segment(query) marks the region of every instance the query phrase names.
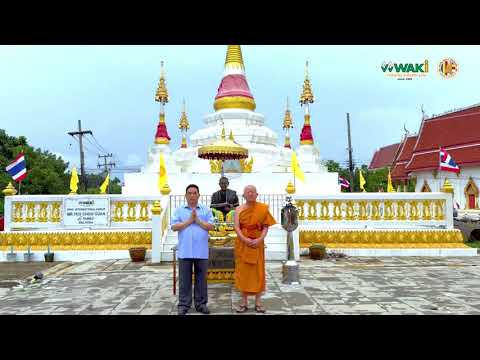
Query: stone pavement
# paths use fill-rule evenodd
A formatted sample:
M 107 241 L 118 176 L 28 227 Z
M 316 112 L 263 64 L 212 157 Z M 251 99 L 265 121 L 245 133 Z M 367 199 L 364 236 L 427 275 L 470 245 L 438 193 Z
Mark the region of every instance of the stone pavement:
M 390 258 L 351 258 L 331 259 L 320 261 L 302 260 L 300 264 L 302 284 L 298 285 L 285 285 L 281 283 L 281 262 L 271 262 L 267 264 L 267 290 L 263 300 L 269 314 L 469 314 L 480 314 L 480 257 L 448 258 L 404 257 Z M 111 260 L 74 263 L 66 262 L 46 270 L 44 281 L 33 283 L 23 281 L 18 286 L 3 290 L 0 294 L 0 314 L 161 314 L 176 314 L 176 299 L 172 293 L 172 271 L 171 264 L 156 266 L 144 263 L 132 263 L 127 260 Z M 241 299 L 239 294 L 230 284 L 209 284 L 209 306 L 212 314 L 235 314 L 233 307 Z M 197 314 L 193 308 L 189 314 Z M 250 307 L 254 307 L 252 297 Z M 251 310 L 246 314 L 256 314 Z

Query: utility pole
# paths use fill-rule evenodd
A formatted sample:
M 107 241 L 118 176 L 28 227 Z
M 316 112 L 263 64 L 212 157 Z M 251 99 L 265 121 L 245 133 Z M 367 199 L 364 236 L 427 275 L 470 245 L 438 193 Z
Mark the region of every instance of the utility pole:
M 113 157 L 113 154 L 109 153 L 111 154 L 102 155 L 98 155 L 99 160 L 101 158 L 105 159 L 104 160 L 104 164 L 97 164 L 98 169 L 99 168 L 102 166 L 104 167 L 104 170 L 106 174 L 110 175 L 110 170 L 111 168 L 116 166 L 116 164 L 111 162 L 107 163 L 107 158 L 112 157 Z M 107 187 L 108 191 L 107 193 L 110 193 L 110 186 Z M 110 180 L 110 177 L 109 178 Z
M 350 187 L 350 192 L 353 192 L 354 180 L 354 169 L 352 157 L 352 152 L 351 139 L 350 122 L 349 113 L 347 113 L 347 124 L 348 138 L 348 142 L 349 162 L 349 170 L 351 179 L 350 182 L 351 182 Z
M 78 131 L 73 132 L 69 132 L 67 133 L 73 137 L 76 135 L 80 136 L 79 137 L 80 154 L 81 174 L 81 181 L 83 184 L 85 192 L 87 191 L 87 185 L 86 176 L 84 168 L 84 156 L 82 138 L 84 136 L 87 134 L 93 135 L 92 131 L 88 130 L 83 130 L 82 132 L 81 125 L 81 120 L 78 120 Z

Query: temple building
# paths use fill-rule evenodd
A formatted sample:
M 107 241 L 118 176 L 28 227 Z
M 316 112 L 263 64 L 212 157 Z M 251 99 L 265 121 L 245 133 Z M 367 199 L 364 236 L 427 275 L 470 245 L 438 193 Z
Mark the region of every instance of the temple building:
M 454 202 L 460 210 L 473 211 L 479 210 L 480 162 L 480 104 L 447 112 L 443 114 L 429 117 L 423 116 L 418 135 L 412 135 L 406 134 L 401 143 L 387 146 L 375 152 L 369 168 L 374 169 L 386 166 L 391 167 L 392 181 L 398 185 L 405 185 L 408 179 L 416 179 L 416 192 L 436 192 L 440 191 L 446 180 L 453 186 Z M 441 146 L 449 153 L 460 168 L 459 174 L 439 170 L 439 153 Z M 394 154 L 392 158 L 393 149 L 396 149 Z
M 295 190 L 297 194 L 332 194 L 340 192 L 337 173 L 329 173 L 321 161 L 319 149 L 313 138 L 312 126 L 319 125 L 312 120 L 310 108 L 314 101 L 311 82 L 308 72 L 308 62 L 300 101 L 305 113 L 299 148 L 293 149 L 290 134 L 293 125 L 293 121 L 288 103 L 283 124 L 286 134 L 280 137 L 268 125 L 264 115 L 256 111 L 257 105 L 247 80 L 241 45 L 228 45 L 223 74 L 216 94 L 213 100 L 214 112 L 205 116 L 203 128 L 193 130 L 187 139 L 187 133 L 192 123 L 188 121 L 185 105 L 177 123 L 181 133 L 182 140 L 180 149 L 171 150 L 170 145 L 170 137 L 174 133 L 168 131 L 169 115 L 165 108 L 169 100 L 165 73 L 162 62 L 161 76 L 155 98 L 160 104 L 159 120 L 154 140 L 148 151 L 147 164 L 142 168 L 140 173 L 125 174 L 125 184 L 122 189 L 122 194 L 133 195 L 145 195 L 159 193 L 157 186 L 161 153 L 164 158 L 169 179 L 168 184 L 172 194 L 183 194 L 187 185 L 193 182 L 199 185 L 202 194 L 210 194 L 218 189 L 218 178 L 222 169 L 230 181 L 230 188 L 240 191 L 246 184 L 256 184 L 260 193 L 283 194 L 289 182 L 294 182 L 291 167 L 292 150 L 296 151 L 298 160 L 305 174 L 305 182 L 295 181 Z M 222 133 L 235 142 L 248 150 L 248 158 L 224 161 L 203 159 L 198 157 L 199 148 L 220 141 Z M 280 122 L 282 118 L 274 120 Z

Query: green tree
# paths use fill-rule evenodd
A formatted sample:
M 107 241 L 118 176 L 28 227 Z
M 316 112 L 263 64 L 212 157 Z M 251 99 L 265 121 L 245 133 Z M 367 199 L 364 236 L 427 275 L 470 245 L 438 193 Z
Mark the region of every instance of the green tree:
M 328 171 L 331 172 L 336 172 L 341 176 L 346 179 L 351 183 L 353 182 L 350 178 L 350 174 L 348 169 L 346 168 L 341 167 L 341 165 L 337 162 L 333 160 L 327 160 L 323 162 L 324 166 L 326 166 Z M 341 188 L 342 192 L 350 192 L 350 189 Z
M 69 177 L 65 172 L 69 165 L 63 159 L 47 151 L 43 151 L 39 148 L 35 149 L 28 144 L 27 140 L 24 136 L 16 137 L 8 136 L 4 129 L 0 129 L 0 190 L 2 190 L 7 186 L 8 182 L 12 182 L 18 191 L 18 185 L 14 182 L 9 174 L 4 169 L 22 150 L 25 155 L 28 175 L 21 185 L 21 194 L 64 194 L 68 192 Z M 3 214 L 4 208 L 4 196 L 1 192 L 0 201 L 0 214 Z

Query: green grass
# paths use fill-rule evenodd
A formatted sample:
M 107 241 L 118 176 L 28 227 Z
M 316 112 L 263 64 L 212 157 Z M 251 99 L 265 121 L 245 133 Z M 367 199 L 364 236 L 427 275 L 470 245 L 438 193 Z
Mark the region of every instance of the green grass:
M 465 244 L 470 247 L 475 248 L 480 248 L 480 241 L 469 241 L 471 242 L 466 242 Z

